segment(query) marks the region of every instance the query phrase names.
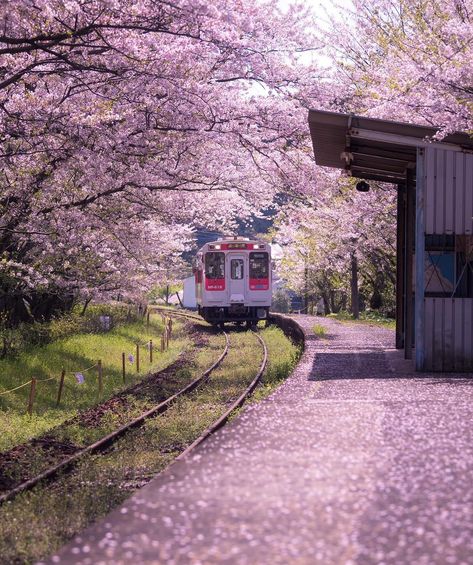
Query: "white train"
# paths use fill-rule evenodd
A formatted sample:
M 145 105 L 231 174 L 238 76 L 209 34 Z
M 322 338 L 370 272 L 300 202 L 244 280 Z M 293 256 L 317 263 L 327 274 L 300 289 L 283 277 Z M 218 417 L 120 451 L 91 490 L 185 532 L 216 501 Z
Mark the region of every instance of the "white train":
M 226 322 L 246 322 L 248 327 L 255 326 L 258 320 L 267 319 L 272 296 L 271 248 L 267 243 L 235 236 L 221 238 L 214 242 L 207 243 L 198 252 L 195 260 L 194 271 L 196 286 L 196 298 L 199 314 L 208 322 L 222 325 Z

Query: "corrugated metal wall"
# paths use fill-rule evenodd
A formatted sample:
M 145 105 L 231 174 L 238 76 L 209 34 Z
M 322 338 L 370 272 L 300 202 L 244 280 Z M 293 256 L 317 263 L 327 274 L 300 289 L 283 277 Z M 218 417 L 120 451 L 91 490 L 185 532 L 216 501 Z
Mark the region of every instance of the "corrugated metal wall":
M 425 332 L 424 336 L 425 356 L 425 369 L 435 371 L 473 371 L 473 298 L 425 298 Z
M 473 155 L 450 149 L 427 147 L 425 151 L 424 217 L 426 235 L 441 235 L 445 234 L 468 235 L 473 234 Z M 432 371 L 473 371 L 473 298 L 441 298 L 425 297 L 424 302 L 424 369 Z
M 425 196 L 425 234 L 473 234 L 473 154 L 468 154 L 458 151 L 427 147 L 425 151 L 425 169 L 426 173 Z

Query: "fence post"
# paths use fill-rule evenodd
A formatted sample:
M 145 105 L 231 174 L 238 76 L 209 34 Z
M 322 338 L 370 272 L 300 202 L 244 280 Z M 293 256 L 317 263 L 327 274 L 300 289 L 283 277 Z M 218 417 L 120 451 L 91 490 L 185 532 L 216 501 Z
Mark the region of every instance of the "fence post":
M 151 364 L 153 361 L 153 342 L 151 339 L 149 342 L 149 360 Z
M 27 410 L 30 416 L 32 415 L 34 402 L 35 398 L 36 387 L 37 379 L 33 377 L 31 380 L 31 384 L 29 396 L 28 405 Z
M 170 335 L 169 326 L 166 330 L 166 349 L 170 348 L 169 347 L 169 339 Z
M 102 395 L 103 391 L 103 377 L 102 364 L 101 360 L 98 360 L 97 364 L 98 376 L 98 385 L 99 395 Z
M 171 336 L 172 333 L 172 329 L 173 323 L 171 317 L 169 320 L 169 332 Z
M 126 381 L 126 363 L 125 358 L 126 356 L 124 352 L 122 354 L 122 371 L 123 383 L 127 382 Z
M 150 311 L 148 311 L 147 314 L 147 327 L 149 327 L 150 323 Z
M 139 349 L 139 344 L 136 344 L 136 372 L 139 373 L 140 369 Z
M 164 340 L 164 332 L 163 335 L 161 337 L 161 352 L 164 352 L 165 343 Z
M 58 393 L 57 397 L 57 401 L 56 406 L 59 406 L 61 400 L 64 382 L 65 376 L 65 370 L 63 367 L 61 374 L 59 385 Z

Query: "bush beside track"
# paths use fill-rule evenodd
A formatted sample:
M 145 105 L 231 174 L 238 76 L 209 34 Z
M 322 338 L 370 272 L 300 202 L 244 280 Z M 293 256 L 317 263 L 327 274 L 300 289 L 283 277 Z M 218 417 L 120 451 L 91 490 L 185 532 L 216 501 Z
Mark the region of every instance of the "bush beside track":
M 305 343 L 305 335 L 302 328 L 294 319 L 284 315 L 275 313 L 270 313 L 269 322 L 275 324 L 282 329 L 286 336 L 287 336 L 299 347 L 303 350 Z

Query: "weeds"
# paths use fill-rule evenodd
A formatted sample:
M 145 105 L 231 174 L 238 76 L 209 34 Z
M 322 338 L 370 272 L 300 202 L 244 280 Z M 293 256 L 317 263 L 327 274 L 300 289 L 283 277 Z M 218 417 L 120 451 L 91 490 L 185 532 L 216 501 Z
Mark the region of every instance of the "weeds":
M 321 325 L 319 324 L 315 324 L 313 327 L 313 331 L 315 335 L 321 338 L 323 338 L 326 336 L 326 332 L 325 328 Z

